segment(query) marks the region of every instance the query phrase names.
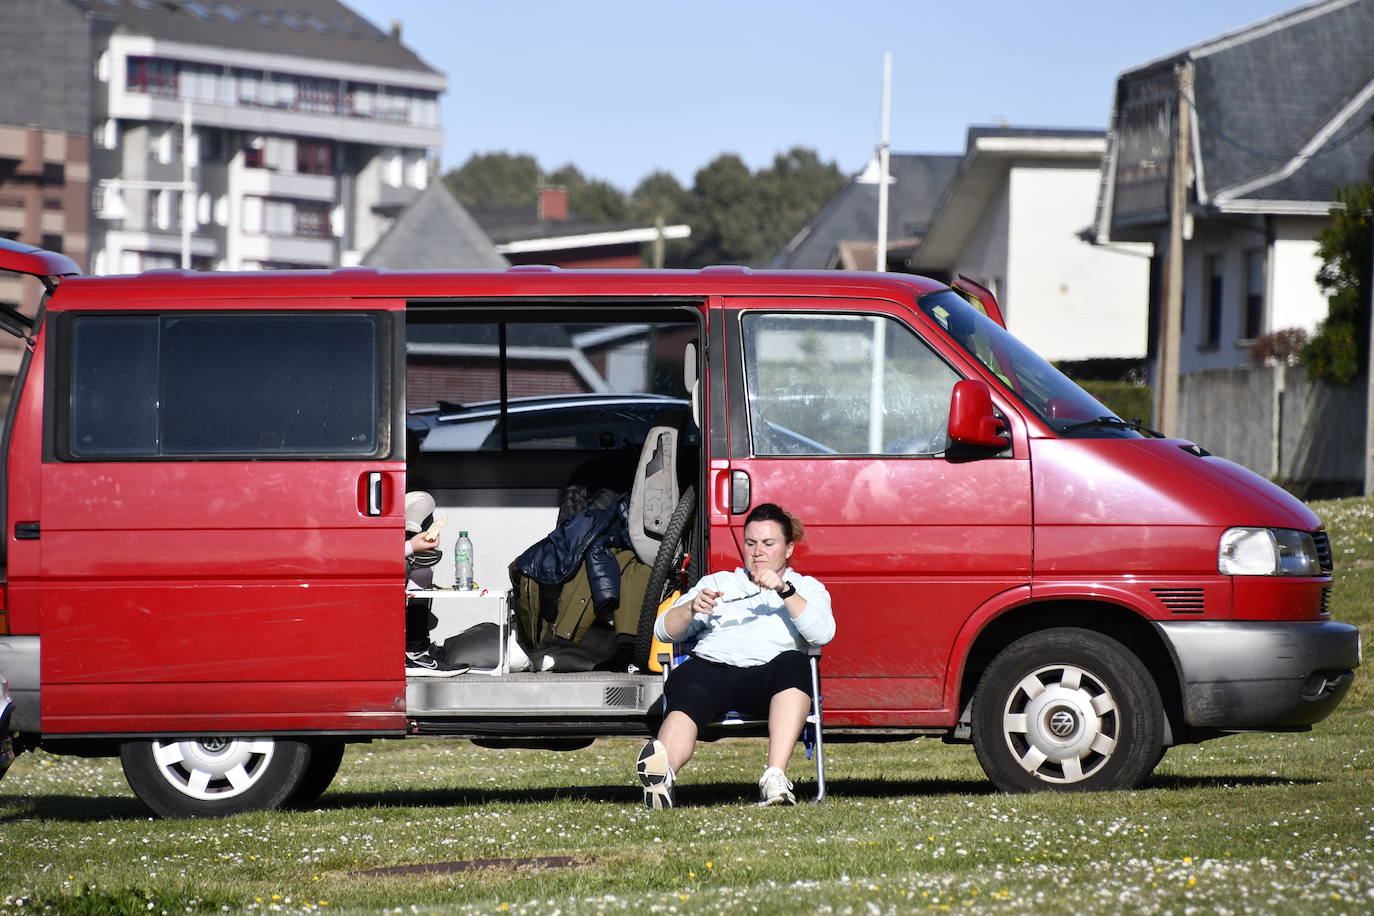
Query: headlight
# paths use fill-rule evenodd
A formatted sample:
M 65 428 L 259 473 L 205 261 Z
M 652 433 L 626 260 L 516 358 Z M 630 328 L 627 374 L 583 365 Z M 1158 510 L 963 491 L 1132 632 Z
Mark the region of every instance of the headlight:
M 1227 529 L 1221 536 L 1218 554 L 1218 569 L 1224 575 L 1241 575 L 1315 576 L 1320 574 L 1315 542 L 1311 534 L 1300 530 L 1277 528 L 1237 528 Z

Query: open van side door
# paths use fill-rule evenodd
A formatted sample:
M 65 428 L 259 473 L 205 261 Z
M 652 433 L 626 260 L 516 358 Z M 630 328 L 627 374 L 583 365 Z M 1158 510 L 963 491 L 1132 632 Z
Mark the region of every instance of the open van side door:
M 951 285 L 953 289 L 962 294 L 973 304 L 980 307 L 988 317 L 1004 328 L 1006 324 L 1000 306 L 992 292 L 985 287 L 961 273 Z

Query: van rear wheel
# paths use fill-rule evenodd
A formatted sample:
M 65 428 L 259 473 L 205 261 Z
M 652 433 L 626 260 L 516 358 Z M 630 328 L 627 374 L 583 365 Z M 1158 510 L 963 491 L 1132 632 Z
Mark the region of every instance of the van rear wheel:
M 1135 788 L 1144 782 L 1162 756 L 1165 715 L 1156 684 L 1143 663 L 1120 643 L 1092 630 L 1065 627 L 1031 634 L 1011 644 L 994 659 L 981 679 L 973 700 L 973 741 L 980 765 L 1000 790 L 1011 792 L 1044 790 L 1085 791 Z
M 272 810 L 284 804 L 301 785 L 310 764 L 310 746 L 301 741 L 266 737 L 230 738 L 206 736 L 198 738 L 129 741 L 121 745 L 120 759 L 127 780 L 136 795 L 157 814 L 167 818 L 216 817 L 257 810 Z

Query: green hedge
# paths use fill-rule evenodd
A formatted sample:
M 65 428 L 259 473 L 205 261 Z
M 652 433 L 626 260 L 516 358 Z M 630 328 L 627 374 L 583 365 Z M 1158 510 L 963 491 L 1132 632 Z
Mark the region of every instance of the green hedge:
M 1132 420 L 1138 419 L 1147 426 L 1151 425 L 1152 415 L 1153 390 L 1151 386 L 1119 381 L 1076 380 L 1077 384 L 1123 419 Z

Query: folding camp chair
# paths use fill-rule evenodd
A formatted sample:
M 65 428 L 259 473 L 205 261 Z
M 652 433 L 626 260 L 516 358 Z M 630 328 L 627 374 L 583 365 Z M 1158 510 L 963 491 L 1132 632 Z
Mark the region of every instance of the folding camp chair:
M 812 709 L 806 720 L 800 740 L 806 749 L 807 757 L 815 761 L 817 793 L 814 802 L 821 802 L 826 796 L 822 703 L 819 672 L 820 647 L 810 647 L 807 652 L 812 683 Z M 767 734 L 767 717 L 751 717 L 732 711 L 719 720 L 711 723 L 699 738 L 707 740 L 728 736 L 729 732 L 737 730 L 749 735 Z M 672 653 L 660 653 L 659 657 L 665 682 L 671 671 L 689 655 L 682 644 L 674 644 Z

